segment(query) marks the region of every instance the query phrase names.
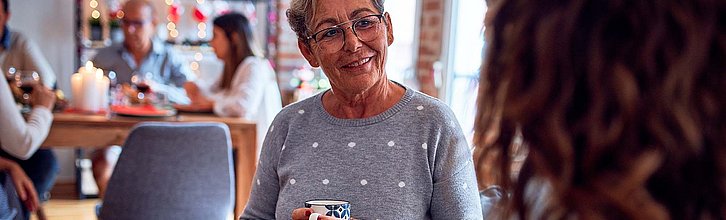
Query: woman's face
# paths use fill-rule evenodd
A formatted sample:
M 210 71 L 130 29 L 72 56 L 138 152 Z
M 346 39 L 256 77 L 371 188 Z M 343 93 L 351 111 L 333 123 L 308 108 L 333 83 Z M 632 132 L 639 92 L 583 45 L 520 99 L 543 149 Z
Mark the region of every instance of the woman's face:
M 385 65 L 387 53 L 387 48 L 393 41 L 392 29 L 389 16 L 384 16 L 379 25 L 376 34 L 370 36 L 364 42 L 355 36 L 351 27 L 352 23 L 347 23 L 340 26 L 343 30 L 342 47 L 337 50 L 331 50 L 321 41 L 310 40 L 309 49 L 300 41 L 299 46 L 304 56 L 313 67 L 321 67 L 330 80 L 334 90 L 352 94 L 358 94 L 366 91 L 376 84 L 387 80 L 385 69 Z M 316 2 L 314 16 L 308 27 L 312 34 L 341 23 L 381 13 L 372 4 L 371 0 L 318 0 Z M 368 23 L 359 23 L 356 30 L 361 36 Z M 319 34 L 329 33 L 327 30 Z
M 213 36 L 210 42 L 210 46 L 213 48 L 216 55 L 219 59 L 223 59 L 229 56 L 229 48 L 230 44 L 228 39 L 224 31 L 220 28 L 215 26 L 213 29 Z

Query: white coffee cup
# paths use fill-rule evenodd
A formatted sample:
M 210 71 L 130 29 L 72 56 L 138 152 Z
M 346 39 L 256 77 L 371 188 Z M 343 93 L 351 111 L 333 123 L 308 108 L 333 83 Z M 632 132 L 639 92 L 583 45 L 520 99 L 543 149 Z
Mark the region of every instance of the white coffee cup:
M 320 215 L 330 216 L 346 220 L 350 219 L 350 204 L 348 201 L 336 200 L 312 200 L 305 202 L 305 207 L 313 209 L 313 213 L 316 213 Z M 317 216 L 314 217 L 317 219 Z M 311 217 L 312 220 L 312 214 Z

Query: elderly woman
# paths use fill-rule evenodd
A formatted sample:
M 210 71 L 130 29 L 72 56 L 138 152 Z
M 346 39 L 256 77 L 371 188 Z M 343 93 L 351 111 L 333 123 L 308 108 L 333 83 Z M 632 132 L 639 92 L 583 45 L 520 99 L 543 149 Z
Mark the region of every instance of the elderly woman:
M 471 154 L 461 130 L 449 108 L 439 101 L 387 79 L 385 67 L 388 46 L 393 42 L 391 17 L 384 11 L 383 0 L 293 0 L 288 15 L 291 26 L 299 38 L 298 45 L 304 56 L 313 67 L 321 67 L 331 81 L 332 89 L 284 108 L 278 115 L 269 129 L 262 151 L 250 199 L 243 215 L 242 219 L 307 219 L 312 210 L 303 208 L 305 201 L 317 199 L 332 199 L 349 201 L 351 205 L 351 217 L 363 219 L 482 219 Z

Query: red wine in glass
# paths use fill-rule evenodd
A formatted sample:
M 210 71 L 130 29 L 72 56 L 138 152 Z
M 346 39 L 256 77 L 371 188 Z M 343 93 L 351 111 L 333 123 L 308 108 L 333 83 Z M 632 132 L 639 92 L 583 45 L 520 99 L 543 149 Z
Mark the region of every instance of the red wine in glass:
M 38 73 L 34 71 L 17 71 L 15 74 L 15 82 L 18 88 L 20 88 L 23 92 L 22 98 L 23 106 L 23 112 L 30 112 L 30 105 L 29 101 L 30 95 L 33 90 L 33 86 L 38 83 L 40 83 L 40 78 Z
M 31 84 L 24 83 L 26 84 L 22 84 L 19 88 L 25 93 L 28 94 L 32 93 L 34 86 Z
M 144 83 L 139 83 L 141 84 L 137 84 L 136 87 L 138 91 L 138 92 L 145 93 L 145 94 L 149 92 L 150 88 L 150 86 L 148 84 Z

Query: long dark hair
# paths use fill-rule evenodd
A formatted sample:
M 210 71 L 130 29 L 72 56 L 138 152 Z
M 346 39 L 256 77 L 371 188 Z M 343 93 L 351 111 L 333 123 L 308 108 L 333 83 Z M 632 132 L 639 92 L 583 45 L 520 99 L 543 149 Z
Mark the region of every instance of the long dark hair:
M 723 219 L 726 214 L 726 0 L 644 0 L 558 0 L 554 1 L 502 0 L 493 22 L 493 36 L 481 77 L 475 131 L 476 157 L 479 178 L 494 177 L 494 181 L 512 192 L 512 198 L 506 204 L 507 216 L 520 218 L 555 219 L 575 217 L 582 219 Z M 512 150 L 519 140 L 528 150 L 523 172 L 528 174 L 512 175 Z M 533 185 L 549 189 L 545 202 L 537 202 L 530 193 Z
M 218 83 L 219 88 L 223 90 L 229 88 L 233 78 L 236 72 L 236 68 L 241 64 L 244 59 L 250 56 L 261 56 L 256 51 L 253 37 L 252 28 L 248 19 L 244 15 L 237 13 L 229 13 L 218 17 L 213 20 L 213 25 L 223 30 L 227 39 L 229 40 L 229 55 L 223 59 L 224 61 L 224 65 L 223 74 Z M 235 39 L 239 39 L 236 42 Z

